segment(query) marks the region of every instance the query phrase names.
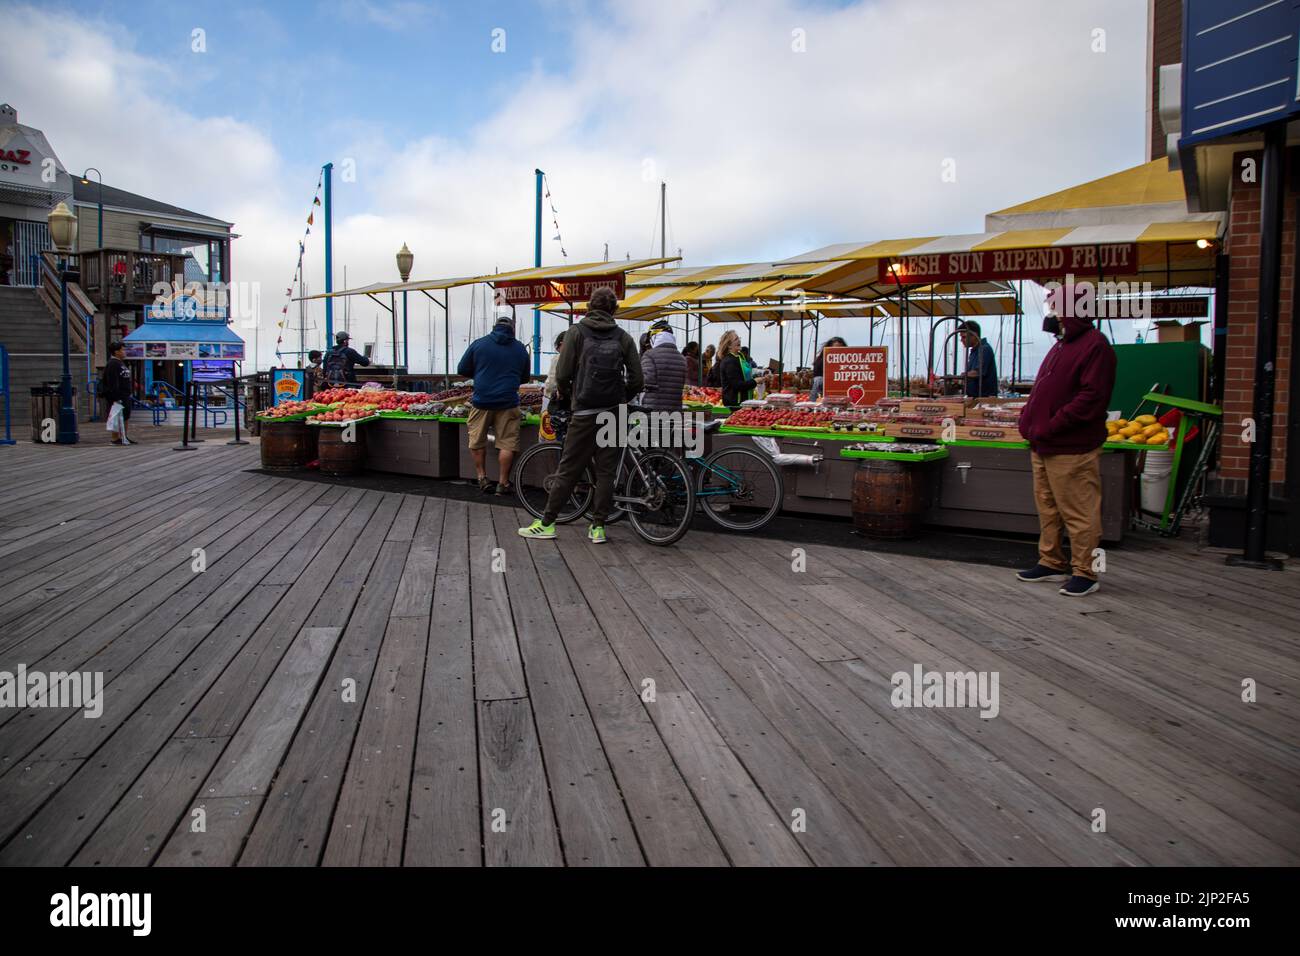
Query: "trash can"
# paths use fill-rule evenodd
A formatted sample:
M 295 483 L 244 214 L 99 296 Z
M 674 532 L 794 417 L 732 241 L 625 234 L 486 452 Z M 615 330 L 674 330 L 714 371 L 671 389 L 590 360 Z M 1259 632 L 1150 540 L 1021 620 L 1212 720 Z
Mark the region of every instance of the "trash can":
M 53 442 L 55 436 L 61 403 L 61 396 L 57 383 L 46 383 L 30 388 L 31 432 L 31 440 L 35 443 Z M 45 420 L 50 420 L 55 423 L 47 438 L 45 434 Z M 76 408 L 76 388 L 72 389 L 72 405 Z

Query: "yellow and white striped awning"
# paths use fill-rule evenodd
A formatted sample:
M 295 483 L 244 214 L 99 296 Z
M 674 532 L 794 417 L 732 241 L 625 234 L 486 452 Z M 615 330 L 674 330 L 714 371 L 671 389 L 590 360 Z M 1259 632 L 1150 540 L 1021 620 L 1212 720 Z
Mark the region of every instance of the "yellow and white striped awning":
M 1054 247 L 1101 246 L 1136 243 L 1138 252 L 1137 269 L 1126 274 L 1105 273 L 1100 279 L 1150 282 L 1154 288 L 1213 284 L 1215 251 L 1213 246 L 1220 234 L 1221 222 L 1205 220 L 1022 230 L 894 240 L 866 244 L 837 252 L 842 264 L 805 282 L 802 287 L 806 292 L 871 299 L 899 292 L 898 282 L 880 280 L 882 265 L 905 256 L 936 255 L 1013 250 L 1039 250 Z M 805 254 L 811 257 L 822 257 L 829 251 L 824 248 Z M 1097 279 L 1097 275 L 1078 275 L 1079 279 Z M 1198 245 L 1202 240 L 1210 244 L 1206 249 Z
M 840 262 L 827 260 L 816 262 L 808 262 L 792 265 L 777 263 L 751 263 L 641 271 L 627 274 L 628 287 L 707 285 L 728 285 L 763 282 L 772 283 L 784 280 L 795 280 L 814 276 L 837 267 Z
M 442 278 L 393 283 L 374 283 L 366 286 L 303 297 L 309 300 L 357 295 L 371 295 L 404 292 L 418 292 L 442 290 L 481 283 L 491 284 L 504 280 L 525 280 L 544 279 L 560 281 L 588 276 L 612 275 L 645 269 L 657 264 L 679 261 L 679 257 L 668 257 L 526 268 L 504 273 L 495 273 L 464 277 Z
M 669 257 L 633 260 L 611 261 L 519 269 L 486 277 L 482 280 L 490 283 L 507 280 L 547 280 L 560 281 L 592 276 L 611 275 L 622 273 L 626 276 L 625 282 L 629 284 L 633 281 L 628 273 L 645 270 L 652 266 L 670 262 L 680 261 L 680 257 Z

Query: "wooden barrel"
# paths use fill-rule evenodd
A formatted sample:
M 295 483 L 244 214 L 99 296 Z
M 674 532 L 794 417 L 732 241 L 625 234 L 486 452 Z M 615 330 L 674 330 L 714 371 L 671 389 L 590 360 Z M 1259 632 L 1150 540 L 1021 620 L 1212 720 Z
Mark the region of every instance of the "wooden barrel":
M 352 431 L 353 441 L 344 441 L 343 436 L 348 429 L 337 427 L 319 427 L 318 447 L 319 469 L 322 475 L 336 477 L 349 477 L 361 473 L 365 450 L 365 430 L 363 426 L 356 426 Z
M 852 513 L 855 526 L 868 537 L 899 539 L 916 537 L 928 499 L 928 485 L 930 470 L 921 465 L 891 460 L 862 460 L 855 471 L 852 498 Z
M 301 468 L 316 457 L 316 429 L 308 426 L 302 421 L 262 422 L 260 439 L 261 463 L 263 468 L 274 471 L 291 470 Z

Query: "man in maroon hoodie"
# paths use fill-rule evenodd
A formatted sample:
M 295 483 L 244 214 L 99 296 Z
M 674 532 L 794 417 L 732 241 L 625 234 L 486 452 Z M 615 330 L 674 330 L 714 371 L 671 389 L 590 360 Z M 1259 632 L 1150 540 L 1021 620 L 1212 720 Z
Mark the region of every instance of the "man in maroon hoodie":
M 1093 567 L 1093 552 L 1101 538 L 1101 495 L 1100 456 L 1107 433 L 1105 422 L 1115 379 L 1116 359 L 1112 346 L 1088 319 L 1070 315 L 1061 320 L 1049 310 L 1043 328 L 1059 337 L 1042 363 L 1030 395 L 1019 417 L 1019 432 L 1030 443 L 1035 499 L 1040 521 L 1039 561 L 1035 567 L 1018 573 L 1019 580 L 1065 582 L 1059 593 L 1080 597 L 1095 592 L 1099 587 Z M 1062 547 L 1062 526 L 1069 534 L 1071 558 L 1068 566 Z M 1072 572 L 1067 581 L 1066 570 L 1071 565 Z

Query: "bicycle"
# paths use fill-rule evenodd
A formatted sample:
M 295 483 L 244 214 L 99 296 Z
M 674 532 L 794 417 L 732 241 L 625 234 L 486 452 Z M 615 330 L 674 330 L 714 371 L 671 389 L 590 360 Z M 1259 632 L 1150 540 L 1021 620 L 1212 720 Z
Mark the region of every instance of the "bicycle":
M 764 527 L 779 512 L 784 496 L 783 481 L 779 470 L 766 454 L 742 445 L 718 450 L 704 459 L 686 458 L 691 475 L 674 479 L 672 494 L 698 503 L 711 520 L 723 528 L 736 531 L 753 531 Z M 522 506 L 537 519 L 543 516 L 562 452 L 562 445 L 556 441 L 535 445 L 523 453 L 516 463 L 514 478 L 517 496 Z M 568 523 L 588 512 L 594 497 L 594 474 L 589 467 L 558 514 L 556 523 Z M 615 489 L 626 486 L 637 475 L 625 471 L 629 457 L 635 460 L 648 453 L 626 447 L 621 456 L 615 479 Z M 632 510 L 621 506 L 629 495 L 615 495 L 615 510 L 606 520 L 612 524 Z M 707 432 L 716 429 L 721 422 L 710 422 L 703 427 Z M 672 540 L 661 543 L 671 543 L 686 532 L 684 527 Z M 686 487 L 694 489 L 690 496 L 683 494 Z

